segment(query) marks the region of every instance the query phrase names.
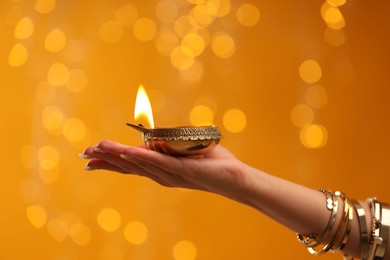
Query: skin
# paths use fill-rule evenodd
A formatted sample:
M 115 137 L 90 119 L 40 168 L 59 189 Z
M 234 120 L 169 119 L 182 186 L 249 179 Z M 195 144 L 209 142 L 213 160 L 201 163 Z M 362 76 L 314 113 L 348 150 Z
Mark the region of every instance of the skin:
M 175 157 L 149 150 L 144 146 L 130 146 L 105 139 L 94 146 L 87 147 L 80 156 L 88 161 L 85 169 L 89 171 L 96 170 L 104 170 L 126 174 L 131 174 L 146 177 L 166 187 L 179 187 L 205 191 L 215 193 L 252 207 L 294 231 L 303 234 L 321 234 L 325 229 L 329 220 L 330 212 L 326 207 L 324 194 L 316 190 L 296 184 L 261 171 L 241 162 L 227 149 L 219 144 L 215 149 L 200 158 L 180 157 Z M 357 215 L 355 211 L 350 236 L 347 244 L 342 253 L 344 253 L 358 257 L 360 253 L 360 233 Z M 366 213 L 367 226 L 369 231 L 370 216 L 367 202 L 361 201 Z M 341 219 L 342 210 L 338 210 L 336 224 Z M 390 259 L 390 254 L 387 253 L 384 259 Z M 340 199 L 339 205 L 343 205 Z

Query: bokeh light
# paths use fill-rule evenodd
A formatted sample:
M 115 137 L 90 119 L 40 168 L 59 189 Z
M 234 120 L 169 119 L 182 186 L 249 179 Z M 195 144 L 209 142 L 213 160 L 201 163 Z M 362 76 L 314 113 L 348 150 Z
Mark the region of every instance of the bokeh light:
M 320 66 L 317 61 L 312 59 L 308 59 L 303 62 L 302 63 L 299 68 L 299 73 L 300 77 L 304 82 L 309 83 L 315 83 L 319 81 L 321 79 L 322 75 L 322 71 Z
M 47 214 L 46 210 L 42 207 L 34 204 L 35 205 L 32 205 L 28 206 L 26 210 L 27 218 L 31 225 L 38 229 L 43 227 L 46 224 L 47 220 Z
M 320 148 L 326 145 L 327 144 L 328 136 L 326 128 L 321 125 L 317 124 L 310 124 L 302 129 L 300 133 L 300 138 L 301 142 L 305 147 L 313 149 Z
M 90 242 L 92 237 L 92 233 L 90 228 L 86 225 L 83 223 L 74 223 L 69 229 L 69 235 L 73 241 L 77 244 L 81 246 L 87 246 Z
M 60 158 L 59 152 L 58 151 L 55 147 L 47 145 L 40 147 L 38 151 L 38 156 L 39 164 L 42 169 L 49 170 L 54 169 L 58 165 Z
M 178 15 L 178 7 L 176 2 L 171 0 L 161 0 L 156 4 L 155 11 L 157 18 L 161 21 L 166 23 L 169 22 L 174 21 L 174 20 Z
M 173 256 L 175 260 L 192 260 L 196 259 L 197 255 L 197 247 L 191 241 L 185 240 L 183 240 L 176 243 L 173 248 Z
M 117 230 L 120 226 L 122 221 L 121 216 L 118 211 L 112 208 L 104 208 L 98 213 L 97 218 L 97 222 L 102 229 L 108 232 L 113 232 Z
M 314 118 L 314 113 L 312 109 L 308 105 L 304 104 L 299 104 L 295 106 L 294 107 L 291 111 L 290 116 L 291 120 L 295 126 L 299 127 L 303 127 L 311 123 L 313 123 L 312 122 Z
M 119 22 L 112 20 L 106 22 L 100 27 L 99 34 L 102 41 L 108 44 L 114 44 L 118 42 L 122 39 L 123 35 L 123 30 L 121 25 Z
M 190 111 L 190 115 L 189 116 L 191 124 L 195 126 L 205 126 L 212 125 L 213 123 L 214 116 L 213 112 L 208 106 L 204 105 L 197 105 Z
M 157 32 L 157 28 L 155 22 L 152 20 L 148 18 L 141 18 L 136 21 L 133 28 L 133 31 L 136 38 L 141 41 L 151 41 L 155 37 Z
M 319 85 L 314 85 L 309 87 L 306 91 L 305 96 L 305 100 L 308 105 L 312 108 L 317 109 L 323 108 L 328 102 L 328 97 L 326 89 L 323 86 Z
M 234 54 L 236 47 L 234 39 L 228 34 L 224 32 L 219 32 L 215 34 L 211 43 L 211 47 L 215 55 L 220 58 L 228 58 L 232 56 Z
M 127 241 L 131 244 L 135 245 L 139 245 L 143 243 L 147 240 L 148 236 L 148 230 L 144 223 L 143 223 L 139 221 L 132 221 L 127 223 L 124 229 L 124 236 Z
M 69 233 L 69 229 L 65 221 L 61 219 L 53 219 L 49 220 L 46 226 L 49 234 L 53 239 L 59 242 L 63 242 L 67 238 Z
M 34 30 L 34 25 L 32 20 L 28 17 L 24 17 L 18 22 L 15 28 L 14 35 L 15 38 L 18 39 L 26 39 L 30 37 L 33 34 Z
M 116 10 L 115 15 L 116 20 L 119 24 L 123 26 L 128 27 L 134 24 L 138 17 L 138 11 L 136 7 L 134 5 L 130 4 L 127 4 L 123 6 Z
M 35 9 L 38 13 L 45 14 L 52 12 L 53 10 L 56 6 L 56 0 L 36 0 L 35 5 Z
M 244 26 L 249 27 L 255 26 L 259 21 L 260 19 L 260 12 L 258 8 L 254 5 L 246 3 L 240 6 L 237 10 L 236 16 L 239 23 Z
M 232 133 L 237 133 L 241 132 L 246 128 L 247 120 L 245 113 L 241 110 L 236 108 L 232 108 L 225 113 L 223 117 L 223 124 L 227 131 L 231 132 Z
M 25 46 L 19 43 L 16 43 L 9 52 L 8 63 L 11 67 L 18 67 L 23 65 L 27 62 L 28 58 L 28 51 Z
M 88 77 L 85 72 L 79 69 L 71 69 L 69 72 L 69 78 L 67 82 L 66 83 L 66 88 L 70 91 L 76 93 L 78 93 L 82 91 L 87 87 L 88 83 Z
M 44 44 L 46 49 L 51 52 L 58 52 L 62 50 L 65 46 L 67 41 L 65 33 L 61 30 L 57 28 L 50 31 L 45 40 L 45 42 Z
M 69 70 L 67 66 L 63 63 L 58 62 L 54 62 L 49 69 L 47 77 L 48 82 L 53 86 L 62 86 L 66 84 L 69 79 Z
M 65 138 L 70 142 L 73 143 L 77 143 L 81 141 L 86 137 L 87 133 L 87 129 L 83 121 L 77 118 L 69 118 L 64 122 L 62 130 Z

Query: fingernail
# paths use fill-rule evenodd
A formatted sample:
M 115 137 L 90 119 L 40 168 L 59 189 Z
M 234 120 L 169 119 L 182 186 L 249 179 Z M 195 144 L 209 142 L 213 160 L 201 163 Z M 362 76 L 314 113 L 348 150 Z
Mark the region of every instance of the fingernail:
M 95 158 L 91 156 L 86 154 L 80 153 L 79 156 L 80 158 L 85 159 L 90 159 Z
M 98 147 L 94 147 L 94 151 L 101 153 L 108 153 L 106 151 Z
M 133 158 L 125 154 L 120 154 L 120 157 L 126 160 L 130 160 Z
M 84 170 L 89 171 L 95 170 L 96 169 L 90 166 L 86 166 L 85 165 Z

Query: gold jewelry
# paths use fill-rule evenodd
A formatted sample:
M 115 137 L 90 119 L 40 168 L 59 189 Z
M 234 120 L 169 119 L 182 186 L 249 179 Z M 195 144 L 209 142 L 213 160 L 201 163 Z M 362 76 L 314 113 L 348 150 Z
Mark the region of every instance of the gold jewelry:
M 371 228 L 372 228 L 370 245 L 369 254 L 369 260 L 374 260 L 372 259 L 378 260 L 383 258 L 386 252 L 388 237 L 389 237 L 390 223 L 390 209 L 388 205 L 384 204 L 383 205 L 378 201 L 376 197 L 372 197 L 368 199 L 371 212 Z
M 311 234 L 307 236 L 297 233 L 297 238 L 300 243 L 307 247 L 316 247 L 326 240 L 330 233 L 332 229 L 336 219 L 338 206 L 338 201 L 333 192 L 328 190 L 323 189 L 319 189 L 317 190 L 325 194 L 326 200 L 326 205 L 327 209 L 331 211 L 330 217 L 328 223 L 328 224 L 321 236 L 319 236 L 315 234 Z
M 355 200 L 351 200 L 352 203 L 358 216 L 358 220 L 360 232 L 360 246 L 361 250 L 360 257 L 361 260 L 367 260 L 368 255 L 369 251 L 369 236 L 368 232 L 367 227 L 366 217 L 364 209 L 359 202 Z
M 353 207 L 350 202 L 348 198 L 344 197 L 344 222 L 339 224 L 339 229 L 336 235 L 337 243 L 335 241 L 335 243 L 332 247 L 331 252 L 334 253 L 338 251 L 343 249 L 346 245 L 348 241 L 353 219 Z

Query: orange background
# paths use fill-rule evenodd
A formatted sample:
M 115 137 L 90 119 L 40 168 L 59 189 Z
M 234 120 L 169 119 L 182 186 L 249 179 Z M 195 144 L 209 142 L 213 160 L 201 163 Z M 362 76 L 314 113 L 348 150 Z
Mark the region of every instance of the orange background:
M 244 1 L 214 0 L 110 1 L 0 0 L 0 64 L 2 127 L 2 175 L 0 227 L 0 259 L 9 259 L 309 259 L 313 258 L 295 239 L 294 233 L 252 209 L 221 197 L 203 192 L 164 188 L 146 179 L 105 172 L 84 172 L 85 162 L 77 156 L 87 146 L 104 139 L 110 139 L 133 145 L 141 143 L 140 134 L 125 126 L 126 121 L 132 123 L 136 91 L 141 83 L 150 95 L 156 127 L 212 123 L 220 126 L 224 139 L 220 142 L 246 163 L 273 174 L 310 187 L 341 190 L 351 197 L 362 199 L 375 195 L 381 200 L 390 202 L 389 181 L 390 130 L 389 19 L 390 3 L 386 1 L 365 2 L 351 1 Z M 340 255 L 328 254 L 321 259 L 341 259 Z

